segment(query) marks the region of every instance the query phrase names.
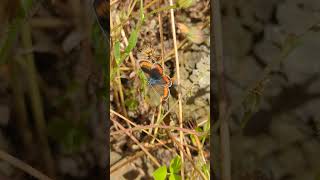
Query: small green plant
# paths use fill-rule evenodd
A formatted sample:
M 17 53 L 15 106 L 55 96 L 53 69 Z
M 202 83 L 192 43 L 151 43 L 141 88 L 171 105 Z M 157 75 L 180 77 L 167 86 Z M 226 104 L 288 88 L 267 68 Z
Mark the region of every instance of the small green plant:
M 153 176 L 155 180 L 165 180 L 167 176 L 169 176 L 169 180 L 180 180 L 181 178 L 180 174 L 179 176 L 179 172 L 181 169 L 181 160 L 180 156 L 176 156 L 175 158 L 171 160 L 169 168 L 169 172 L 167 171 L 167 167 L 165 165 L 160 167 L 156 170 L 154 171 Z
M 48 134 L 50 138 L 54 141 L 59 144 L 63 152 L 63 153 L 70 154 L 75 153 L 80 151 L 82 146 L 83 146 L 89 142 L 89 136 L 85 122 L 81 121 L 76 124 L 70 120 L 66 119 L 61 119 L 57 118 L 50 121 L 49 120 L 48 129 Z

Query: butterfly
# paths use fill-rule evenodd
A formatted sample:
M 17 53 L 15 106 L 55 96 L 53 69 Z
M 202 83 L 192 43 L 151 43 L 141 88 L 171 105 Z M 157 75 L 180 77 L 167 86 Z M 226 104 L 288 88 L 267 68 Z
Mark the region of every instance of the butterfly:
M 109 37 L 110 27 L 110 23 L 109 25 L 110 19 L 110 15 L 109 13 L 110 5 L 109 1 L 105 0 L 94 0 L 93 5 L 96 16 L 99 24 L 102 30 L 107 37 Z
M 145 60 L 140 60 L 139 63 L 139 65 L 144 74 L 147 78 L 148 80 L 148 84 L 158 92 L 161 97 L 161 101 L 162 103 L 166 101 L 169 97 L 170 93 L 170 89 L 169 89 L 172 85 L 172 81 L 170 77 L 169 76 L 164 74 L 164 70 L 160 64 L 158 63 L 152 63 L 151 61 Z

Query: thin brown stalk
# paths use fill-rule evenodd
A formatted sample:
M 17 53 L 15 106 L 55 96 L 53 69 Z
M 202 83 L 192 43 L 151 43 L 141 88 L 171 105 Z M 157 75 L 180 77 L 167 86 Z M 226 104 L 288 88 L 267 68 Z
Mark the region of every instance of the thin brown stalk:
M 7 162 L 16 168 L 17 168 L 23 171 L 31 176 L 41 180 L 53 180 L 41 172 L 35 169 L 29 165 L 22 161 L 1 150 L 0 151 L 0 159 L 1 159 Z
M 137 1 L 138 0 L 133 0 L 135 1 L 131 4 L 132 1 L 130 1 L 130 3 L 128 7 L 128 14 L 130 15 L 135 6 L 135 5 Z
M 159 12 L 158 14 L 159 28 L 160 36 L 161 52 L 161 63 L 164 68 L 164 58 L 165 50 L 163 36 L 162 16 L 162 12 Z M 158 8 L 160 8 L 160 5 L 162 1 L 160 0 L 158 2 Z
M 227 114 L 227 90 L 225 86 L 224 68 L 223 61 L 223 53 L 222 30 L 221 18 L 220 7 L 220 2 L 221 1 L 217 0 L 213 2 L 213 23 L 214 21 L 213 29 L 213 33 L 215 38 L 214 49 L 216 64 L 217 77 L 218 83 L 219 103 L 218 107 L 219 111 L 220 127 L 220 133 L 221 155 L 221 174 L 222 180 L 231 180 L 231 171 L 230 138 L 229 127 L 228 123 Z
M 191 134 L 196 136 L 200 136 L 204 135 L 204 133 L 200 133 L 193 130 L 177 127 L 162 125 L 161 125 L 152 124 L 143 126 L 137 125 L 136 127 L 124 130 L 115 131 L 109 134 L 112 135 L 121 134 L 125 132 L 123 131 L 127 131 L 129 132 L 145 129 L 157 128 L 173 130 L 182 131 L 186 133 L 187 134 Z
M 44 117 L 44 113 L 41 95 L 39 88 L 38 83 L 37 71 L 35 66 L 34 57 L 32 53 L 26 55 L 26 62 L 25 60 L 26 68 L 26 72 L 28 80 L 28 91 L 31 101 L 31 107 L 33 112 L 34 120 L 36 125 L 37 135 L 41 147 L 42 155 L 44 166 L 47 172 L 50 176 L 55 177 L 55 172 L 54 163 L 49 146 L 47 133 L 47 129 L 46 122 Z M 22 43 L 25 48 L 28 49 L 32 48 L 32 42 L 30 26 L 27 22 L 23 27 L 22 34 Z
M 17 113 L 17 121 L 19 132 L 21 132 L 20 136 L 22 140 L 25 154 L 27 156 L 27 160 L 31 160 L 34 154 L 33 155 L 32 146 L 33 142 L 32 138 L 32 134 L 28 121 L 28 116 L 26 104 L 24 96 L 24 94 L 20 77 L 21 77 L 21 74 L 18 62 L 20 59 L 20 62 L 24 60 L 18 57 L 17 55 L 11 62 L 10 60 L 11 76 L 11 85 L 13 93 L 15 108 L 15 109 Z
M 154 0 L 152 1 L 145 6 L 144 9 L 147 9 L 148 8 L 152 5 L 158 1 L 159 0 Z
M 161 104 L 157 107 L 159 107 L 157 117 L 156 125 L 158 125 L 163 121 L 159 118 L 161 118 L 162 105 Z M 157 137 L 158 130 L 157 126 L 154 130 L 154 137 L 151 141 L 152 145 L 154 143 L 155 137 Z
M 154 123 L 155 111 L 152 115 L 151 122 L 151 124 L 155 124 Z M 149 130 L 150 135 L 151 134 L 153 129 L 151 127 Z
M 176 68 L 177 76 L 178 95 L 179 113 L 178 120 L 179 118 L 179 125 L 181 129 L 183 125 L 183 119 L 182 106 L 182 102 L 180 84 L 180 77 L 179 58 L 177 45 L 176 34 L 175 19 L 174 14 L 174 10 L 170 8 L 171 24 L 172 32 L 174 45 L 175 55 Z M 180 150 L 181 162 L 181 174 L 182 180 L 184 180 L 185 179 L 184 174 L 184 158 L 183 149 Z M 184 136 L 182 131 L 180 131 L 180 142 L 183 143 L 184 141 Z M 171 6 L 173 6 L 173 0 L 169 0 L 170 7 Z

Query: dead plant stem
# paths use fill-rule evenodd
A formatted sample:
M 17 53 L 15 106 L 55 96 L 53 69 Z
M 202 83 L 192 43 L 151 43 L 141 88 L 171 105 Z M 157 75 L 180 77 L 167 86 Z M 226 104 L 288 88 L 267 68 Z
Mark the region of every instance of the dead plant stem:
M 180 71 L 179 64 L 180 66 L 179 60 L 178 49 L 177 47 L 176 32 L 175 22 L 174 11 L 173 9 L 170 9 L 171 25 L 173 38 L 175 53 L 176 70 L 177 76 L 178 95 L 179 111 L 179 115 L 178 117 L 179 121 L 179 125 L 181 129 L 183 125 L 182 102 L 180 84 Z M 185 179 L 184 174 L 184 160 L 183 147 L 181 150 L 180 148 L 181 166 L 181 174 L 182 180 L 184 180 Z M 180 131 L 180 142 L 183 143 L 184 141 L 184 136 L 182 131 Z M 173 0 L 169 0 L 170 7 L 171 6 L 173 6 Z
M 0 159 L 1 159 L 7 162 L 16 168 L 17 168 L 34 177 L 41 180 L 53 180 L 41 172 L 35 169 L 29 165 L 22 161 L 1 150 L 0 151 Z
M 223 61 L 223 53 L 222 30 L 221 18 L 220 7 L 220 0 L 214 0 L 213 3 L 214 12 L 213 13 L 213 34 L 215 39 L 214 46 L 214 51 L 216 63 L 217 78 L 218 84 L 219 102 L 218 106 L 220 123 L 220 134 L 221 156 L 221 174 L 222 180 L 231 180 L 231 170 L 230 139 L 229 128 L 227 116 L 227 90 L 225 86 L 224 68 Z
M 25 64 L 26 62 L 26 71 L 28 82 L 28 91 L 30 98 L 31 102 L 31 106 L 36 126 L 37 134 L 41 148 L 42 154 L 43 164 L 47 172 L 50 176 L 55 177 L 55 172 L 54 163 L 49 146 L 47 132 L 46 122 L 44 117 L 44 113 L 42 101 L 38 83 L 37 71 L 35 66 L 34 57 L 32 53 L 27 54 Z M 23 27 L 22 34 L 22 43 L 24 48 L 28 49 L 32 48 L 32 42 L 30 26 L 27 22 Z

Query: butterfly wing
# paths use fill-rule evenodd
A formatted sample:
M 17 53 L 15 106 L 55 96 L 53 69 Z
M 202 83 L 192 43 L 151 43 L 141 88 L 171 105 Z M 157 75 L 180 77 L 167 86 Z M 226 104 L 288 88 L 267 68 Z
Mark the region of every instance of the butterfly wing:
M 153 65 L 153 66 L 151 70 L 151 76 L 154 82 L 155 83 L 151 83 L 152 85 L 157 84 L 162 86 L 166 86 L 171 87 L 172 83 L 172 82 L 169 76 L 165 75 L 164 75 L 162 66 L 160 64 L 156 63 L 154 64 Z
M 171 87 L 172 86 L 172 82 L 171 78 L 167 75 L 163 75 L 162 78 L 162 84 L 164 84 L 164 86 Z
M 149 62 L 151 61 L 145 60 L 140 60 L 139 63 L 139 65 L 141 69 L 144 73 L 144 74 L 147 78 L 149 80 L 151 78 L 153 63 Z
M 150 86 L 153 88 L 151 89 L 154 89 L 158 95 L 158 99 L 162 102 L 163 102 L 167 101 L 170 95 L 170 90 L 168 86 L 165 86 L 157 84 L 155 85 Z

